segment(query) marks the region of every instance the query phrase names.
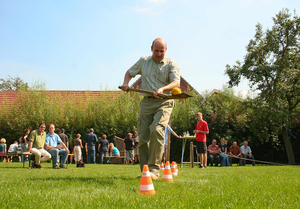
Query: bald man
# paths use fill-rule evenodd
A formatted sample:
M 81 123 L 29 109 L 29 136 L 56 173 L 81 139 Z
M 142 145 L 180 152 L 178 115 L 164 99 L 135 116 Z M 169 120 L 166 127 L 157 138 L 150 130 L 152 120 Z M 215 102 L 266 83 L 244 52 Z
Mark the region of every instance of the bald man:
M 180 71 L 178 66 L 175 61 L 164 56 L 167 50 L 167 45 L 164 39 L 160 38 L 156 38 L 153 42 L 151 47 L 152 55 L 148 56 L 142 57 L 126 72 L 123 84 L 120 88 L 124 91 L 127 91 L 129 87 L 128 85 L 131 79 L 140 73 L 141 77 L 141 89 L 153 91 L 153 94 L 149 94 L 141 93 L 144 97 L 140 104 L 140 108 L 138 124 L 139 145 L 140 163 L 141 172 L 145 164 L 149 165 L 150 174 L 153 180 L 159 179 L 159 168 L 164 149 L 164 131 L 167 127 L 174 104 L 174 100 L 170 99 L 164 99 L 158 96 L 162 93 L 169 94 L 173 87 L 180 87 Z

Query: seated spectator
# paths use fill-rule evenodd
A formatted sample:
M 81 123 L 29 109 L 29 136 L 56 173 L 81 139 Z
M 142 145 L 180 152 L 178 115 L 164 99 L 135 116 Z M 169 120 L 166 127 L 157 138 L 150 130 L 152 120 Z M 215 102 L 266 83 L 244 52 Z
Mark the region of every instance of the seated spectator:
M 115 148 L 113 143 L 110 143 L 109 146 L 109 156 L 120 156 L 120 153 L 119 151 L 116 147 Z M 112 158 L 109 158 L 109 163 L 113 162 L 112 161 Z
M 220 144 L 218 145 L 220 153 L 219 154 L 220 158 L 221 156 L 221 166 L 230 166 L 229 158 L 227 154 L 228 154 L 228 148 L 226 143 L 225 145 L 225 140 L 223 137 L 220 141 Z
M 248 143 L 249 142 L 245 141 L 244 142 L 240 149 L 241 149 L 242 157 L 245 158 L 251 159 L 253 160 L 252 162 L 252 166 L 255 166 L 254 155 L 253 157 L 251 149 L 248 145 Z M 243 159 L 243 161 L 242 165 L 245 166 L 246 162 L 246 159 Z
M 16 140 L 14 143 L 10 145 L 8 150 L 8 154 L 15 155 L 17 154 L 18 143 Z M 10 161 L 12 161 L 13 156 L 10 156 Z M 18 156 L 19 162 L 20 160 L 20 156 Z
M 126 160 L 127 162 L 125 163 L 130 164 L 128 163 L 134 164 L 134 160 L 133 151 L 134 142 L 132 138 L 132 133 L 128 133 L 128 137 L 125 139 L 124 143 L 124 147 L 126 150 Z
M 28 148 L 28 152 L 30 152 L 34 154 L 35 156 L 35 162 L 32 163 L 32 168 L 37 168 L 42 169 L 40 163 L 49 160 L 51 157 L 50 153 L 47 152 L 44 148 L 46 138 L 45 127 L 45 123 L 40 123 L 38 129 L 32 131 L 29 137 L 29 141 L 30 141 Z
M 232 146 L 230 148 L 230 154 L 229 152 L 230 157 L 229 155 L 230 166 L 232 166 L 232 162 L 233 158 L 236 162 L 236 159 L 239 163 L 240 166 L 241 164 L 241 160 L 238 158 L 241 157 L 241 151 L 239 146 L 238 146 L 236 141 L 234 141 Z
M 212 144 L 208 146 L 208 158 L 210 162 L 210 165 L 213 166 L 213 162 L 215 161 L 215 166 L 218 166 L 218 164 L 220 160 L 219 151 L 220 153 L 218 145 L 216 145 L 217 141 L 214 139 L 212 142 Z
M 99 140 L 98 150 L 100 153 L 100 164 L 103 164 L 103 156 L 105 156 L 106 157 L 108 154 L 109 143 L 107 139 L 107 137 L 104 133 L 102 136 L 102 139 Z M 105 157 L 104 164 L 108 163 L 107 162 L 107 157 L 106 159 Z
M 30 129 L 25 129 L 24 131 L 24 135 L 19 139 L 19 143 L 21 143 L 22 151 L 23 152 L 27 152 L 28 150 L 28 146 L 29 142 L 28 137 L 30 133 Z M 28 162 L 28 155 L 24 156 L 23 154 L 22 156 L 22 162 Z
M 50 124 L 49 127 L 49 132 L 46 137 L 45 146 L 45 147 L 49 153 L 53 156 L 52 162 L 53 166 L 53 169 L 66 168 L 67 168 L 65 165 L 69 152 L 68 148 L 66 146 L 62 141 L 58 135 L 59 134 L 54 133 L 55 129 L 55 128 L 54 124 Z M 62 158 L 60 163 L 60 167 L 58 167 L 58 163 L 60 155 L 62 155 Z M 61 145 L 65 148 L 66 149 L 61 149 Z
M 2 156 L 6 155 L 6 140 L 3 138 L 1 138 L 0 143 L 0 157 L 2 155 Z M 8 159 L 7 157 L 1 157 L 2 158 L 1 161 L 4 162 L 4 158 L 6 158 L 6 162 Z

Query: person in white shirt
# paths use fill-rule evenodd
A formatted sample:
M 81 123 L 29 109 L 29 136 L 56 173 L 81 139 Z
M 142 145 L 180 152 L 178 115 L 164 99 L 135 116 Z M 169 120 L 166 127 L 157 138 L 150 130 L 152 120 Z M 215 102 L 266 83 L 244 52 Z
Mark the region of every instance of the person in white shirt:
M 252 162 L 252 166 L 255 166 L 254 155 L 253 157 L 251 149 L 248 145 L 248 142 L 246 141 L 244 141 L 243 145 L 240 147 L 242 155 L 243 158 L 248 158 L 253 160 Z M 247 160 L 243 159 L 243 164 L 241 165 L 245 166 L 246 162 L 246 161 Z

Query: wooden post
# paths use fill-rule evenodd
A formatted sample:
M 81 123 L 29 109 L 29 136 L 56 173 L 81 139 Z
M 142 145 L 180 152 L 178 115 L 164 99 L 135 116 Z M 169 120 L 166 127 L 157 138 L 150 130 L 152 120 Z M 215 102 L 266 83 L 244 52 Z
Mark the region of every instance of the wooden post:
M 190 145 L 190 167 L 193 168 L 194 166 L 194 155 L 193 146 L 193 142 L 191 142 Z

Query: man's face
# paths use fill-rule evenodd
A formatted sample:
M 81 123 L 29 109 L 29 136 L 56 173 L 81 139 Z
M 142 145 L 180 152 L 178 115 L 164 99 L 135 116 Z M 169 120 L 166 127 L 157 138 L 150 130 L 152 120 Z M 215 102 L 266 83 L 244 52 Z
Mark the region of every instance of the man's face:
M 38 129 L 40 133 L 43 133 L 44 132 L 46 127 L 45 128 L 45 124 L 41 124 Z
M 246 140 L 244 143 L 245 148 L 246 146 L 247 148 L 248 143 Z
M 216 145 L 216 140 L 213 140 L 212 143 L 214 145 Z
M 134 135 L 135 137 L 139 135 L 138 134 L 137 132 L 134 132 Z
M 167 48 L 164 43 L 159 42 L 155 42 L 151 48 L 152 54 L 155 61 L 159 61 L 158 62 L 163 60 L 166 52 Z
M 55 129 L 54 125 L 50 125 L 49 127 L 49 131 L 51 134 L 54 133 Z
M 236 147 L 237 145 L 237 143 L 235 141 L 233 144 L 233 147 Z

